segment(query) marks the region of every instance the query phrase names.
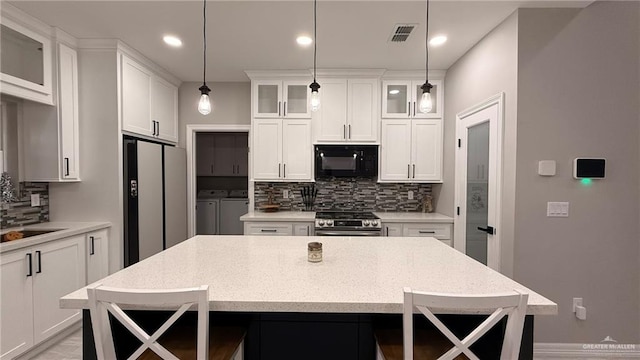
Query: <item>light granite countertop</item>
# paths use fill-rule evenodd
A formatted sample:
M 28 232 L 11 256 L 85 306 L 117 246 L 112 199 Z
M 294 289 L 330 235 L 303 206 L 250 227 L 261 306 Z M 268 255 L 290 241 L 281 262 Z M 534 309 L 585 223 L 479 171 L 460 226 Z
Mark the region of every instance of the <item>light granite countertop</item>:
M 437 213 L 405 212 L 376 212 L 373 213 L 378 216 L 382 222 L 409 223 L 453 223 L 454 219 L 451 217 Z M 313 222 L 315 219 L 315 212 L 311 211 L 280 211 L 271 213 L 255 211 L 256 212 L 250 212 L 240 217 L 240 221 L 272 221 L 295 222 Z
M 557 305 L 552 301 L 474 260 L 433 238 L 397 237 L 381 237 L 374 240 L 364 237 L 230 236 L 197 236 L 100 280 L 104 286 L 134 289 L 168 289 L 209 285 L 209 302 L 211 311 L 264 312 L 367 313 L 401 313 L 403 305 L 403 287 L 410 287 L 416 290 L 460 294 L 483 294 L 501 292 L 510 292 L 514 289 L 529 293 L 527 313 L 534 315 L 549 315 L 557 313 Z M 86 287 L 60 298 L 61 308 L 88 309 Z M 323 242 L 323 261 L 319 263 L 307 262 L 307 244 L 310 240 Z M 442 313 L 463 313 L 459 308 L 441 310 Z
M 110 227 L 112 223 L 106 222 L 47 222 L 43 223 L 14 228 L 10 228 L 2 229 L 2 234 L 10 231 L 31 230 L 42 230 L 59 229 L 61 230 L 49 233 L 6 242 L 0 243 L 0 253 L 11 251 L 63 238 L 85 233 Z

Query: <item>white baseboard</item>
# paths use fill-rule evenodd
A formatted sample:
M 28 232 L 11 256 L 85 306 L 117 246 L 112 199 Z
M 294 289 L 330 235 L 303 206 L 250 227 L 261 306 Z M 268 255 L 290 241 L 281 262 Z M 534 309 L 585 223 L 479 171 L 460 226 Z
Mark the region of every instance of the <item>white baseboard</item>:
M 640 344 L 590 344 L 568 343 L 534 343 L 534 352 L 533 356 L 534 360 L 564 360 L 568 359 L 585 360 L 620 359 L 640 359 Z

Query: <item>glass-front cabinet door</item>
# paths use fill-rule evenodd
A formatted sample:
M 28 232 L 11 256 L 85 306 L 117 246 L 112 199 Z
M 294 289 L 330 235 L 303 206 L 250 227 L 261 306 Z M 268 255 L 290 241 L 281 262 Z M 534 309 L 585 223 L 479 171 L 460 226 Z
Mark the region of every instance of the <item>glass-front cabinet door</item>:
M 50 39 L 38 33 L 2 17 L 0 27 L 0 76 L 2 93 L 11 95 L 21 98 L 53 105 L 52 86 L 52 52 Z
M 412 96 L 411 92 L 412 88 L 412 81 L 383 81 L 383 99 L 382 118 L 411 118 L 412 113 L 411 108 Z
M 307 81 L 284 81 L 282 86 L 283 92 L 283 117 L 292 118 L 311 118 L 311 112 L 309 104 L 310 94 L 311 91 L 309 87 L 311 80 Z
M 254 102 L 253 107 L 254 117 L 261 118 L 275 118 L 282 117 L 282 100 L 281 93 L 282 81 L 264 81 L 255 81 L 253 87 L 254 94 L 253 99 Z

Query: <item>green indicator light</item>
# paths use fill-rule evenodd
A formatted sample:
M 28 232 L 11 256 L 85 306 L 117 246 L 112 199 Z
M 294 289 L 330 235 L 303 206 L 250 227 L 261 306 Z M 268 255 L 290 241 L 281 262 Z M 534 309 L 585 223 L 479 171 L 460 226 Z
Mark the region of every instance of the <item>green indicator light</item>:
M 592 179 L 588 178 L 583 178 L 581 181 L 582 184 L 585 185 L 591 185 L 592 181 Z

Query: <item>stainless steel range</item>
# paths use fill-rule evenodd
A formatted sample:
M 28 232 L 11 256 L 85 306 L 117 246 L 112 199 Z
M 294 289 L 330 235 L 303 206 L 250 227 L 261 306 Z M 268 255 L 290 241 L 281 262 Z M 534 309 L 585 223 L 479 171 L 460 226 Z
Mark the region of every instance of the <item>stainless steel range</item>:
M 315 236 L 382 236 L 382 230 L 379 218 L 374 214 L 370 212 L 317 212 L 315 219 Z

